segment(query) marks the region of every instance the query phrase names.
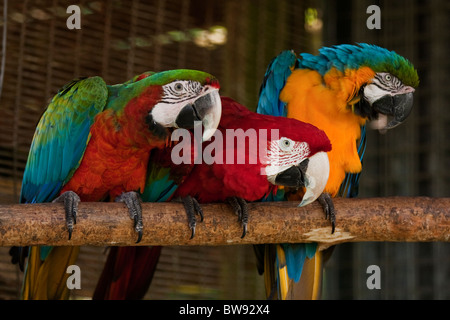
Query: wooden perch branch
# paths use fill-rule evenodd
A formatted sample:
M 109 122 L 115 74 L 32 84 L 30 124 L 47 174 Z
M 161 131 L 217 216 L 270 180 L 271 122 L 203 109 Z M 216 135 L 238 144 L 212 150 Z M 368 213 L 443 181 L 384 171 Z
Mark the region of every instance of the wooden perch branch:
M 302 242 L 318 242 L 324 247 L 344 242 L 381 241 L 450 241 L 450 198 L 402 197 L 390 197 L 392 198 L 334 199 L 336 211 L 336 232 L 332 235 L 329 221 L 325 220 L 323 211 L 317 202 L 305 207 L 298 207 L 295 202 L 250 203 L 248 234 L 241 240 L 242 227 L 227 204 L 206 204 L 202 206 L 205 217 L 204 222 L 198 222 L 195 237 L 189 241 L 190 234 L 184 209 L 181 203 L 142 203 L 143 212 L 144 234 L 140 245 L 215 245 Z M 63 205 L 58 203 L 0 205 L 0 246 L 25 245 L 134 245 L 137 237 L 126 207 L 121 203 L 85 203 L 79 205 L 77 220 L 70 242 L 65 225 Z

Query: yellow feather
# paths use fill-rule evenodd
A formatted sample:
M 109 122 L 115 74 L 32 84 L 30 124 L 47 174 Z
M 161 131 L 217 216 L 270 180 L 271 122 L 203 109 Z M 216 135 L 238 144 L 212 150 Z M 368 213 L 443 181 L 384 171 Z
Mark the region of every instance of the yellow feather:
M 45 261 L 40 261 L 40 251 L 39 247 L 34 247 L 30 248 L 29 260 L 27 266 L 22 294 L 23 300 L 57 300 L 68 299 L 70 293 L 66 283 L 70 274 L 66 273 L 66 270 L 69 265 L 75 264 L 79 251 L 79 247 L 74 247 L 53 247 Z
M 328 153 L 330 165 L 330 175 L 324 191 L 332 195 L 336 195 L 347 172 L 355 173 L 360 172 L 362 168 L 356 145 L 361 133 L 360 126 L 364 124 L 366 120 L 353 113 L 347 102 L 352 100 L 362 84 L 373 76 L 373 71 L 365 68 L 361 69 L 344 74 L 336 69 L 331 69 L 323 78 L 317 71 L 305 69 L 297 69 L 292 73 L 280 95 L 280 99 L 288 104 L 288 117 L 297 119 L 312 124 L 325 131 L 332 144 L 332 150 Z
M 322 282 L 323 262 L 323 255 L 321 251 L 317 251 L 313 259 L 314 259 L 314 276 L 313 285 L 312 296 L 312 300 L 316 300 L 320 299 L 321 293 Z
M 279 266 L 278 267 L 278 278 L 281 297 L 282 300 L 285 300 L 288 292 L 289 290 L 289 278 L 287 272 L 286 260 L 285 255 L 283 248 L 279 245 L 277 245 L 277 254 Z

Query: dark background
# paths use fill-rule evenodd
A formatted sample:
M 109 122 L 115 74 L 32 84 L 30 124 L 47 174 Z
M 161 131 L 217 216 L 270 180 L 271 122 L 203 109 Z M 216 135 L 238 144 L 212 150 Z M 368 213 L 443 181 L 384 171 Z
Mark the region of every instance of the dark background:
M 260 84 L 269 61 L 282 50 L 293 49 L 297 52 L 315 52 L 323 45 L 364 42 L 380 45 L 407 57 L 417 68 L 421 83 L 414 96 L 415 102 L 412 114 L 403 125 L 385 134 L 370 129 L 360 189 L 360 197 L 405 196 L 450 197 L 450 116 L 448 75 L 450 71 L 450 2 L 446 0 L 341 1 L 311 0 L 230 0 L 88 1 L 32 0 L 8 2 L 7 19 L 0 19 L 0 28 L 6 32 L 2 48 L 5 60 L 3 87 L 0 94 L 0 203 L 14 203 L 18 201 L 22 175 L 35 126 L 49 99 L 66 83 L 74 77 L 100 75 L 110 84 L 124 82 L 136 74 L 149 70 L 159 71 L 176 68 L 192 68 L 207 71 L 218 77 L 222 85 L 221 94 L 230 96 L 255 110 Z M 450 299 L 450 247 L 448 243 L 356 243 L 339 245 L 325 268 L 324 299 Z M 263 278 L 257 275 L 251 246 L 227 246 L 223 247 L 165 247 L 147 298 L 172 299 L 264 299 Z M 82 290 L 74 291 L 73 298 L 89 297 L 106 256 L 104 248 L 85 247 L 78 261 L 82 271 Z M 20 290 L 21 273 L 9 263 L 7 248 L 0 248 L 0 299 L 16 299 Z M 373 264 L 380 266 L 382 283 L 380 291 L 366 288 L 367 267 Z M 68 30 L 66 8 L 72 4 L 78 4 L 82 10 L 80 30 Z M 369 30 L 366 26 L 367 6 L 377 4 L 381 10 L 381 30 Z M 0 1 L 1 18 L 5 7 Z

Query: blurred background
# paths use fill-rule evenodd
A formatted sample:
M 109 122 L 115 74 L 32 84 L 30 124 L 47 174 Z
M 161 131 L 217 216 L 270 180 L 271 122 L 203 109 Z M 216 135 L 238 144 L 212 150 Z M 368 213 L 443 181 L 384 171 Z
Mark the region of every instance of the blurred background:
M 3 85 L 0 89 L 0 204 L 18 203 L 22 176 L 35 126 L 48 101 L 65 84 L 75 77 L 100 75 L 110 84 L 123 82 L 135 75 L 148 70 L 160 71 L 177 68 L 190 68 L 204 70 L 217 76 L 221 83 L 221 94 L 230 96 L 254 110 L 265 69 L 272 58 L 285 49 L 314 53 L 322 46 L 345 43 L 366 42 L 388 48 L 408 58 L 417 68 L 421 82 L 416 92 L 413 112 L 404 124 L 385 134 L 369 131 L 360 190 L 360 197 L 412 196 L 450 197 L 450 92 L 447 80 L 450 73 L 450 2 L 446 0 L 335 1 L 331 0 L 157 0 L 153 1 L 135 0 L 89 1 L 36 0 L 8 1 L 0 1 L 0 29 L 2 33 Z M 339 245 L 325 268 L 323 299 L 450 299 L 450 243 L 356 243 Z M 263 278 L 258 275 L 251 246 L 197 247 L 164 247 L 156 274 L 146 298 L 155 299 L 265 299 Z M 83 249 L 78 263 L 82 271 L 82 289 L 73 291 L 73 298 L 79 299 L 90 297 L 106 257 L 106 248 L 87 247 Z M 9 262 L 8 248 L 0 248 L 0 299 L 16 299 L 20 290 L 22 273 Z M 366 268 L 373 263 L 381 268 L 381 290 L 368 290 Z M 71 3 L 81 7 L 81 29 L 68 30 L 65 22 L 70 15 L 66 10 Z M 381 8 L 381 29 L 367 29 L 366 22 L 370 15 L 365 12 L 372 3 Z

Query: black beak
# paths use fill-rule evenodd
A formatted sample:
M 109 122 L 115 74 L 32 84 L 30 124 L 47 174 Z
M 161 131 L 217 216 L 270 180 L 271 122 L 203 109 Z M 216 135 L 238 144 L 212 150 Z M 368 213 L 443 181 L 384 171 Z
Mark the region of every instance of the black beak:
M 379 113 L 394 117 L 386 126 L 384 129 L 390 129 L 395 127 L 402 123 L 409 115 L 411 113 L 413 105 L 413 92 L 407 92 L 409 93 L 399 94 L 394 96 L 388 95 L 382 97 L 376 101 L 372 105 L 373 109 Z
M 188 104 L 181 110 L 177 117 L 175 122 L 178 128 L 190 129 L 194 128 L 194 122 L 197 121 L 201 121 L 200 115 L 199 114 L 194 104 Z
M 175 123 L 178 128 L 189 129 L 193 129 L 196 121 L 201 121 L 204 127 L 204 133 L 202 139 L 204 141 L 210 138 L 213 134 L 219 123 L 221 115 L 221 100 L 218 91 L 214 91 L 199 98 L 191 104 L 188 104 L 182 108 L 176 118 Z
M 275 184 L 284 186 L 298 188 L 305 187 L 305 174 L 308 167 L 309 159 L 306 159 L 296 166 L 293 166 L 279 173 L 275 178 Z

